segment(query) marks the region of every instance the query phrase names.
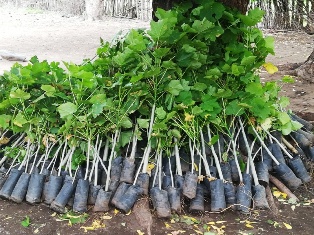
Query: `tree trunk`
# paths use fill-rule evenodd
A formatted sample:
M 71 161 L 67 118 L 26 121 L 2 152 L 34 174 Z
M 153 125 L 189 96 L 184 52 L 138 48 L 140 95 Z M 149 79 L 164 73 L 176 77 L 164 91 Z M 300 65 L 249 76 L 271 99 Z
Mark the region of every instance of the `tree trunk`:
M 296 73 L 296 75 L 300 78 L 305 82 L 312 83 L 314 83 L 314 48 L 312 52 L 309 56 L 306 61 L 299 66 L 299 67 L 295 69 Z
M 221 2 L 226 6 L 238 9 L 241 13 L 245 14 L 246 13 L 249 2 L 249 0 L 218 0 Z M 153 0 L 152 7 L 153 5 L 153 19 L 156 20 L 154 13 L 157 9 L 157 8 L 161 8 L 167 10 L 171 9 L 171 8 L 174 4 L 182 2 L 182 0 Z
M 85 3 L 85 8 L 88 21 L 89 20 L 97 20 L 101 19 L 104 14 L 104 0 L 86 0 Z

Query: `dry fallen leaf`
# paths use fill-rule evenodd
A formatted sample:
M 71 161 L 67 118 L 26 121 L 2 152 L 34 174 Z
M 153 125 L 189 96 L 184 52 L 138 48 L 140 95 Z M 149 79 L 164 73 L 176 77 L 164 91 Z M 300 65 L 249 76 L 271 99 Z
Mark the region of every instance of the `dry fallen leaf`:
M 119 210 L 115 209 L 114 211 L 114 215 L 117 215 L 119 212 Z
M 171 228 L 171 226 L 166 222 L 164 223 L 166 228 Z
M 55 212 L 52 214 L 50 215 L 53 217 L 54 217 L 58 214 Z
M 145 235 L 141 230 L 137 230 L 138 235 Z
M 112 219 L 113 218 L 109 215 L 105 215 L 101 217 L 103 218 L 101 219 L 108 220 Z
M 269 74 L 273 74 L 277 72 L 278 72 L 278 68 L 273 64 L 269 62 L 265 63 L 264 62 L 263 66 Z
M 131 214 L 132 213 L 131 209 L 126 215 L 127 216 Z
M 245 226 L 249 228 L 254 228 L 250 223 L 246 223 L 246 225 Z
M 288 230 L 292 229 L 292 226 L 289 224 L 283 222 L 283 223 L 287 229 L 290 229 Z
M 202 234 L 204 233 L 198 230 L 194 229 L 194 231 L 198 234 L 204 235 Z
M 36 234 L 40 231 L 39 230 L 37 227 L 34 231 L 34 234 Z
M 294 205 L 292 205 L 291 208 L 293 211 L 295 210 L 296 206 Z
M 91 231 L 101 228 L 105 228 L 106 225 L 102 223 L 98 220 L 94 220 L 91 226 L 87 226 L 86 228 L 85 226 L 79 227 L 85 230 L 83 231 L 85 232 Z

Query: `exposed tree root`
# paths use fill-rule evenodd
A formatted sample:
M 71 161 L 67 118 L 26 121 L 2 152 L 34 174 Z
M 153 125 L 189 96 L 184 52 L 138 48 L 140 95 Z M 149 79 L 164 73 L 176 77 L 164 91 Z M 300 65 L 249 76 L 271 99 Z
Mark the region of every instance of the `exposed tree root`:
M 271 182 L 272 183 L 282 192 L 287 194 L 288 197 L 297 200 L 295 201 L 299 201 L 299 200 L 286 186 L 275 177 L 273 175 L 269 175 L 269 178 Z

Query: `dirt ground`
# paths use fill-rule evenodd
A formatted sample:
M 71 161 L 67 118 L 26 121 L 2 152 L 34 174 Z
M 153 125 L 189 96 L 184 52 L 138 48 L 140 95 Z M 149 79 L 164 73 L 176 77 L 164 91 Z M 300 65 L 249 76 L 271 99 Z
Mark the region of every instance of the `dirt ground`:
M 71 61 L 78 64 L 84 59 L 93 57 L 98 46 L 100 37 L 106 40 L 111 40 L 120 30 L 132 28 L 147 27 L 149 23 L 133 20 L 108 18 L 102 21 L 90 22 L 78 17 L 68 17 L 53 13 L 49 13 L 31 9 L 14 9 L 0 6 L 0 50 L 6 50 L 24 55 L 29 58 L 34 55 L 38 56 L 40 60 L 57 61 Z M 254 211 L 249 215 L 242 215 L 230 210 L 220 214 L 214 214 L 207 212 L 201 215 L 192 215 L 187 212 L 180 216 L 167 220 L 161 220 L 153 216 L 152 229 L 152 234 L 204 234 L 209 235 L 220 234 L 314 234 L 314 213 L 313 209 L 314 197 L 314 182 L 309 185 L 303 186 L 296 192 L 302 203 L 294 204 L 290 202 L 275 200 L 280 211 L 277 215 L 270 211 Z M 87 232 L 87 234 L 148 234 L 141 220 L 133 213 L 125 215 L 112 210 L 107 214 L 90 212 L 85 223 L 69 225 L 68 221 L 59 221 L 60 217 L 44 205 L 32 206 L 25 203 L 19 204 L 0 200 L 0 234 L 9 234 L 16 235 L 23 234 L 64 235 L 62 234 L 73 235 L 85 234 L 82 226 L 89 227 L 97 220 L 106 227 Z M 293 62 L 303 62 L 312 51 L 314 44 L 314 37 L 303 33 L 289 32 L 277 32 L 267 31 L 266 34 L 274 36 L 276 40 L 276 55 L 268 57 L 268 61 L 278 65 Z M 313 112 L 314 102 L 313 84 L 305 84 L 297 78 L 294 84 L 284 85 L 282 94 L 291 97 L 290 109 L 305 114 Z M 5 60 L 0 60 L 0 75 L 4 70 L 8 70 L 13 63 Z M 268 75 L 262 71 L 261 75 L 264 81 L 270 79 L 280 79 L 283 74 Z M 30 226 L 22 227 L 21 222 L 27 215 L 30 219 Z M 307 115 L 314 120 L 314 116 Z M 192 217 L 184 217 L 185 214 Z

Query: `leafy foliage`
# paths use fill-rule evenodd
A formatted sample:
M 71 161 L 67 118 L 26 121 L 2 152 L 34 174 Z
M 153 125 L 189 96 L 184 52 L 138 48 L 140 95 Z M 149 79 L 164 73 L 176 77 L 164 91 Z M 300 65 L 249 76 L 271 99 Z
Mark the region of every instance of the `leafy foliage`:
M 255 25 L 262 20 L 264 12 L 257 8 L 250 11 L 245 15 L 225 7 L 214 0 L 197 0 L 195 4 L 185 3 L 169 11 L 158 9 L 156 15 L 159 20 L 151 23 L 149 30 L 132 30 L 121 40 L 112 45 L 102 41 L 97 51 L 98 59 L 79 65 L 64 62 L 65 70 L 56 62 L 39 61 L 35 55 L 26 66 L 16 64 L 0 78 L 0 128 L 26 133 L 37 138 L 46 134 L 58 135 L 63 138 L 70 138 L 69 145 L 80 147 L 81 151 L 77 152 L 73 165 L 77 166 L 84 161 L 87 140 L 95 140 L 97 135 L 110 136 L 117 130 L 121 131 L 119 142 L 120 147 L 126 145 L 132 137 L 131 133 L 135 123 L 140 127 L 139 138 L 149 127 L 152 120 L 152 135 L 150 140 L 153 147 L 158 138 L 164 148 L 170 147 L 174 137 L 178 138 L 184 135 L 194 137 L 209 122 L 215 129 L 229 132 L 230 120 L 240 115 L 250 120 L 255 120 L 254 124 L 258 125 L 270 119 L 273 127 L 287 134 L 301 127 L 281 110 L 287 105 L 287 100 L 278 98 L 279 86 L 273 82 L 262 84 L 256 70 L 263 65 L 271 72 L 275 72 L 275 67 L 265 61 L 266 55 L 274 53 L 273 38 L 264 36 Z M 155 119 L 151 120 L 150 111 L 155 104 Z

